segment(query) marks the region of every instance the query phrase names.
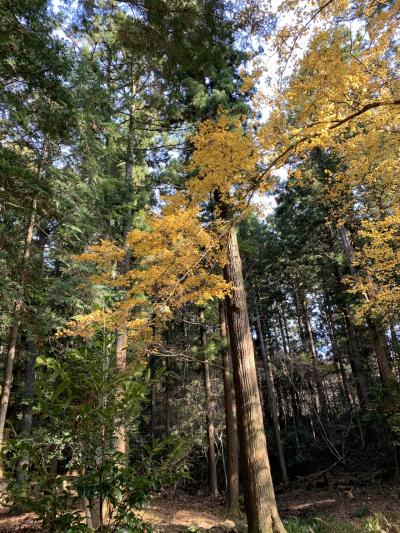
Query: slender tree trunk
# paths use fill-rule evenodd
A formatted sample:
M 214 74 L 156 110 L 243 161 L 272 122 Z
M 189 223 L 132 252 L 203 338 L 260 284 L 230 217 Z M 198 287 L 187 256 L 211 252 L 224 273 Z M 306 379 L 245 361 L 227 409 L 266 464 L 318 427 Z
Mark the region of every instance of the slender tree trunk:
M 151 355 L 149 362 L 151 383 L 151 387 L 150 410 L 150 433 L 151 443 L 153 444 L 155 440 L 156 436 L 156 409 L 157 401 L 155 381 L 156 373 L 156 359 L 154 355 Z
M 341 354 L 337 345 L 335 332 L 334 325 L 333 321 L 327 310 L 325 316 L 328 328 L 329 335 L 331 343 L 332 355 L 342 382 L 343 388 L 343 392 L 345 400 L 348 406 L 351 407 L 352 405 L 350 388 L 346 372 Z
M 32 338 L 28 337 L 26 344 L 27 350 L 27 358 L 25 368 L 25 372 L 24 395 L 22 403 L 22 415 L 19 427 L 19 435 L 26 437 L 30 434 L 33 422 L 33 405 L 35 378 L 35 365 L 38 354 L 36 344 Z M 28 452 L 24 450 L 18 460 L 16 467 L 16 480 L 22 482 L 26 480 L 29 463 L 29 456 Z M 38 243 L 40 254 L 40 268 L 43 268 L 45 247 L 48 234 L 40 229 Z
M 133 198 L 133 184 L 134 152 L 134 124 L 135 104 L 134 100 L 135 88 L 132 71 L 131 104 L 129 114 L 128 136 L 127 140 L 125 170 L 125 183 L 127 191 L 127 202 L 129 205 L 128 211 L 125 216 L 123 227 L 122 236 L 125 248 L 125 253 L 124 258 L 118 268 L 120 274 L 125 274 L 129 271 L 131 251 L 126 242 L 127 237 L 132 225 L 132 209 L 131 205 Z M 117 371 L 123 373 L 126 369 L 128 338 L 128 330 L 125 322 L 118 327 L 116 334 L 116 365 Z M 116 449 L 122 453 L 127 454 L 128 450 L 128 444 L 126 431 L 126 427 L 120 427 L 116 437 Z M 116 394 L 120 394 L 119 390 Z
M 165 401 L 164 411 L 165 419 L 165 436 L 167 439 L 170 435 L 170 395 L 171 391 L 170 384 L 170 374 L 169 376 L 170 368 L 170 362 L 169 357 L 165 357 Z
M 291 344 L 289 335 L 288 330 L 287 320 L 285 310 L 283 305 L 282 303 L 280 307 L 283 321 L 284 331 L 284 333 L 286 337 L 286 340 L 289 352 L 291 351 Z
M 33 418 L 32 417 L 33 400 L 35 380 L 35 366 L 38 353 L 35 343 L 31 340 L 27 340 L 28 357 L 25 370 L 25 387 L 24 402 L 20 427 L 20 433 L 29 433 L 32 427 Z
M 35 198 L 32 203 L 31 215 L 26 230 L 23 255 L 20 267 L 21 285 L 22 287 L 19 294 L 16 298 L 14 303 L 12 317 L 12 322 L 9 335 L 9 339 L 5 372 L 3 382 L 0 403 L 0 453 L 4 444 L 4 431 L 9 401 L 12 382 L 14 362 L 18 335 L 24 298 L 23 294 L 26 270 L 26 264 L 30 256 L 33 235 L 36 217 L 37 199 Z
M 352 405 L 352 395 L 350 389 L 346 371 L 344 366 L 342 357 L 340 352 L 337 348 L 335 341 L 333 341 L 333 359 L 337 368 L 336 371 L 340 375 L 342 383 L 343 389 L 343 393 L 345 400 L 345 402 L 351 409 Z
M 22 436 L 28 436 L 32 427 L 32 415 L 35 375 L 34 370 L 37 357 L 37 351 L 35 343 L 32 340 L 28 340 L 27 345 L 28 357 L 25 370 L 25 387 L 24 402 L 22 410 L 22 415 L 19 434 Z M 29 456 L 25 451 L 17 461 L 16 474 L 16 481 L 23 482 L 26 478 L 29 461 Z
M 285 354 L 288 355 L 289 351 L 286 341 L 282 318 L 279 305 L 277 303 L 276 308 L 278 319 L 280 335 L 281 336 L 283 349 Z
M 118 372 L 123 373 L 126 369 L 126 362 L 127 348 L 128 338 L 127 329 L 125 325 L 117 329 L 116 354 L 116 368 Z M 127 443 L 126 430 L 125 426 L 121 426 L 117 431 L 116 438 L 115 449 L 123 454 L 127 454 Z M 121 391 L 117 390 L 117 395 L 119 395 Z
M 313 374 L 317 389 L 318 402 L 322 413 L 327 413 L 327 404 L 321 374 L 318 365 L 318 359 L 315 342 L 308 310 L 306 298 L 302 289 L 298 288 L 300 308 L 304 329 L 306 333 L 307 344 L 312 356 Z
M 301 310 L 299 305 L 297 293 L 296 289 L 295 288 L 293 291 L 293 297 L 295 305 L 297 321 L 300 343 L 303 349 L 305 349 L 306 342 L 305 340 L 305 336 L 302 325 Z
M 357 396 L 361 407 L 364 408 L 368 403 L 368 383 L 359 349 L 353 324 L 346 305 L 341 307 L 349 348 L 349 357 L 350 365 L 356 387 Z
M 283 391 L 283 388 L 278 380 L 275 388 L 276 392 L 276 397 L 278 409 L 278 419 L 280 426 L 282 422 L 284 428 L 287 428 L 288 414 L 287 404 L 285 400 L 286 398 Z
M 360 352 L 356 334 L 353 323 L 351 319 L 347 304 L 347 294 L 345 290 L 337 263 L 333 263 L 333 276 L 337 292 L 343 294 L 343 299 L 339 306 L 339 309 L 343 319 L 349 350 L 349 357 L 348 357 L 354 382 L 359 404 L 362 409 L 368 404 L 368 382 L 362 357 Z M 331 242 L 331 251 L 335 250 L 333 239 Z
M 184 305 L 182 311 L 182 347 L 185 354 L 186 354 L 189 344 L 188 334 L 186 321 L 187 319 L 187 314 L 186 305 Z M 188 375 L 189 373 L 189 367 L 187 358 L 185 356 L 183 364 L 183 386 L 185 387 L 186 380 L 190 377 Z
M 372 342 L 378 365 L 378 366 L 382 381 L 387 391 L 392 391 L 393 379 L 393 375 L 388 360 L 388 353 L 387 342 L 385 334 L 375 321 L 368 319 L 367 322 L 371 336 Z
M 282 443 L 280 426 L 278 416 L 278 408 L 271 361 L 265 345 L 258 303 L 256 296 L 254 294 L 253 299 L 257 329 L 257 333 L 259 340 L 262 357 L 263 361 L 268 393 L 270 411 L 273 423 L 277 448 L 279 461 L 283 481 L 286 485 L 289 482 L 287 472 Z
M 281 532 L 285 530 L 278 513 L 270 468 L 261 406 L 258 388 L 253 343 L 249 325 L 248 312 L 240 257 L 237 239 L 236 229 L 231 227 L 228 234 L 227 251 L 227 263 L 224 270 L 226 280 L 232 285 L 232 291 L 228 299 L 227 313 L 230 337 L 238 418 L 238 424 L 244 483 L 245 502 L 249 533 L 260 533 Z
M 295 393 L 295 388 L 294 386 L 291 382 L 289 385 L 289 390 L 290 400 L 293 418 L 294 425 L 300 425 L 301 415 L 300 406 Z
M 226 305 L 225 301 L 220 301 L 219 306 L 220 329 L 222 345 L 221 351 L 223 372 L 224 394 L 226 429 L 227 469 L 227 485 L 226 506 L 230 514 L 236 515 L 240 513 L 239 498 L 239 447 L 237 429 L 237 419 L 235 395 L 234 389 L 231 357 L 229 345 L 228 328 L 226 312 Z
M 206 331 L 204 323 L 204 309 L 199 309 L 200 333 L 200 343 L 202 351 L 202 362 L 205 396 L 206 425 L 208 446 L 207 445 L 208 467 L 210 494 L 214 498 L 218 497 L 218 488 L 216 462 L 215 443 L 215 433 L 213 419 L 213 404 L 211 386 L 209 360 L 208 362 L 206 351 L 207 342 Z
M 400 345 L 397 333 L 396 334 L 395 324 L 391 321 L 390 327 L 391 347 L 392 345 L 393 358 L 396 364 L 395 368 L 397 368 L 397 375 L 399 379 L 400 374 L 400 370 L 399 366 L 400 360 Z
M 395 326 L 393 322 L 391 322 L 390 326 L 391 342 L 395 360 L 397 361 L 400 356 L 400 345 L 397 333 L 396 334 Z

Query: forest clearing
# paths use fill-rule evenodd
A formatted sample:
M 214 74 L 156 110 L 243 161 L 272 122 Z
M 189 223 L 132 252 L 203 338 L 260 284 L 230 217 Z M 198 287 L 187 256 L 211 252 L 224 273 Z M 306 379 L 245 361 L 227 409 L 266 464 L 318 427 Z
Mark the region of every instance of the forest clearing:
M 249 533 L 400 532 L 400 0 L 0 0 L 0 533 L 16 531 L 128 533 L 173 532 Z

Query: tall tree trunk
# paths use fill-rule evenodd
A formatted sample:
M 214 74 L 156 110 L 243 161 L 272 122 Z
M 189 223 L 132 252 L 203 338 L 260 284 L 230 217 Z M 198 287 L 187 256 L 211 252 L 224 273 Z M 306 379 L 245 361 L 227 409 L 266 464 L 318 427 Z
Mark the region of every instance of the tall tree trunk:
M 222 345 L 221 353 L 223 373 L 224 395 L 226 430 L 227 466 L 227 485 L 226 506 L 230 514 L 238 514 L 240 509 L 239 504 L 239 447 L 237 429 L 237 421 L 236 404 L 233 379 L 231 355 L 229 345 L 228 328 L 226 312 L 226 305 L 225 301 L 219 301 L 219 308 L 220 330 Z
M 346 304 L 342 304 L 341 309 L 343 318 L 349 347 L 349 357 L 350 365 L 356 387 L 357 396 L 361 407 L 365 407 L 368 403 L 368 384 L 366 375 L 359 348 L 353 323 L 352 321 Z
M 118 372 L 123 373 L 126 369 L 126 361 L 127 349 L 128 337 L 127 330 L 126 326 L 122 326 L 117 330 L 116 351 L 116 368 Z M 126 428 L 123 426 L 119 427 L 117 432 L 116 437 L 115 449 L 123 454 L 127 454 L 127 445 Z M 119 395 L 121 391 L 117 390 L 117 395 Z
M 253 343 L 249 325 L 248 312 L 240 257 L 235 226 L 231 227 L 228 233 L 227 246 L 227 263 L 224 270 L 225 278 L 232 286 L 232 291 L 228 298 L 227 313 L 230 337 L 238 418 L 238 424 L 244 483 L 245 502 L 249 533 L 260 533 L 281 532 L 285 530 L 278 513 L 270 468 L 261 406 L 258 388 Z
M 200 341 L 202 356 L 202 362 L 205 396 L 206 427 L 207 431 L 207 439 L 208 443 L 207 447 L 208 467 L 209 481 L 210 495 L 213 497 L 218 497 L 218 487 L 216 463 L 215 442 L 215 433 L 213 419 L 213 404 L 211 386 L 209 362 L 207 358 L 206 348 L 207 344 L 207 336 L 204 321 L 204 308 L 199 309 L 200 333 Z
M 27 350 L 27 358 L 25 366 L 25 372 L 24 395 L 22 405 L 22 415 L 19 427 L 19 435 L 25 437 L 29 436 L 32 428 L 33 418 L 33 405 L 35 378 L 35 366 L 38 353 L 36 344 L 32 338 L 28 336 L 26 344 Z M 16 469 L 16 480 L 22 482 L 26 479 L 28 470 L 29 460 L 29 455 L 27 451 L 23 450 L 17 462 Z M 46 241 L 48 234 L 40 229 L 39 234 L 38 245 L 40 253 L 40 270 L 43 266 Z
M 294 385 L 291 381 L 289 384 L 289 389 L 290 401 L 292 412 L 294 426 L 298 425 L 299 427 L 300 423 L 302 414 L 301 413 L 301 407 L 300 403 L 296 397 L 296 393 Z
M 149 363 L 151 384 L 150 407 L 150 435 L 151 443 L 153 444 L 155 440 L 156 436 L 156 414 L 157 398 L 157 394 L 155 382 L 156 374 L 156 357 L 152 354 L 149 359 Z
M 126 243 L 126 239 L 131 228 L 132 224 L 132 208 L 131 204 L 133 199 L 133 187 L 134 149 L 134 125 L 135 103 L 134 98 L 135 92 L 135 88 L 132 71 L 131 100 L 129 115 L 128 136 L 127 140 L 125 170 L 125 183 L 127 191 L 127 202 L 129 207 L 124 219 L 123 226 L 122 237 L 125 248 L 125 253 L 124 258 L 118 266 L 119 274 L 125 274 L 129 271 L 130 265 L 130 258 L 131 252 L 129 247 Z M 128 330 L 125 322 L 118 327 L 116 334 L 116 367 L 117 371 L 123 373 L 126 369 L 128 338 Z M 120 427 L 116 436 L 116 449 L 122 453 L 127 454 L 128 448 L 127 436 L 125 427 Z M 120 395 L 120 390 L 116 392 Z
M 4 444 L 4 431 L 9 401 L 12 382 L 14 362 L 18 335 L 21 318 L 22 309 L 24 301 L 24 285 L 26 273 L 26 264 L 30 256 L 33 235 L 36 217 L 37 199 L 33 199 L 30 217 L 26 230 L 23 255 L 20 267 L 21 287 L 19 295 L 15 298 L 12 315 L 12 323 L 10 329 L 5 372 L 3 382 L 0 403 L 0 453 Z
M 281 426 L 281 422 L 285 428 L 287 427 L 288 417 L 288 411 L 286 399 L 286 396 L 283 391 L 283 387 L 281 385 L 278 380 L 275 388 L 276 392 L 276 397 L 278 409 L 278 420 Z M 271 375 L 272 377 L 272 372 Z
M 301 312 L 300 306 L 299 305 L 297 291 L 295 287 L 293 290 L 293 298 L 295 306 L 299 337 L 302 348 L 305 349 L 306 342 L 305 338 L 305 334 L 303 330 Z
M 347 303 L 347 292 L 344 287 L 340 271 L 337 262 L 333 262 L 333 277 L 337 293 L 344 295 L 338 307 L 343 320 L 349 349 L 348 353 L 348 357 L 359 403 L 362 409 L 368 404 L 368 382 L 362 356 L 359 347 L 356 334 L 353 323 L 351 319 Z M 332 239 L 330 244 L 332 253 L 335 249 L 335 241 Z
M 181 321 L 182 329 L 182 347 L 185 355 L 183 365 L 183 387 L 185 387 L 186 381 L 189 377 L 189 369 L 188 360 L 186 354 L 189 344 L 188 334 L 187 327 L 187 316 L 186 303 L 182 309 L 182 317 Z
M 315 344 L 314 335 L 312 329 L 306 298 L 303 290 L 299 287 L 298 289 L 300 309 L 304 328 L 306 332 L 306 341 L 310 352 L 312 356 L 313 373 L 314 379 L 317 389 L 318 402 L 322 413 L 327 413 L 327 404 L 321 374 L 318 365 L 318 358 Z
M 337 344 L 336 339 L 335 329 L 333 319 L 328 309 L 325 312 L 325 316 L 328 328 L 328 332 L 330 339 L 333 359 L 336 366 L 342 382 L 343 388 L 343 392 L 346 403 L 350 408 L 352 405 L 351 394 L 348 380 L 341 353 Z
M 280 307 L 283 321 L 284 329 L 284 331 L 289 352 L 290 352 L 291 348 L 291 344 L 289 335 L 288 330 L 287 320 L 284 306 L 281 303 Z
M 280 335 L 281 336 L 283 349 L 285 354 L 288 355 L 289 351 L 288 347 L 286 343 L 285 333 L 284 331 L 283 322 L 281 314 L 280 307 L 277 303 L 276 308 L 278 319 Z
M 164 385 L 165 399 L 164 397 L 165 403 L 164 407 L 165 423 L 165 436 L 167 439 L 170 435 L 170 401 L 171 403 L 170 396 L 171 391 L 170 384 L 170 374 L 169 376 L 170 368 L 170 361 L 168 355 L 165 359 L 165 380 Z
M 394 383 L 393 376 L 388 360 L 388 349 L 386 336 L 383 330 L 376 322 L 369 318 L 367 322 L 371 336 L 372 342 L 378 365 L 378 366 L 382 381 L 387 391 L 392 391 L 393 381 Z
M 258 302 L 256 296 L 253 294 L 253 304 L 254 306 L 258 337 L 263 361 L 267 386 L 270 410 L 273 423 L 277 448 L 280 467 L 283 481 L 286 485 L 289 482 L 287 472 L 282 443 L 280 426 L 278 416 L 278 408 L 271 361 L 265 345 Z

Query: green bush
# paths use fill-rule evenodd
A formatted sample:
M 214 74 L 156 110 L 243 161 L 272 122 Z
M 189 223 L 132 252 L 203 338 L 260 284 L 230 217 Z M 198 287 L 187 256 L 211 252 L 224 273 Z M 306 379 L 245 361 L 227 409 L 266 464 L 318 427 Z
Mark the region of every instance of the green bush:
M 108 353 L 114 344 L 112 337 L 78 349 L 70 350 L 61 360 L 54 358 L 39 358 L 37 366 L 36 396 L 34 405 L 35 415 L 41 422 L 30 434 L 11 440 L 3 456 L 10 479 L 7 493 L 18 508 L 36 513 L 47 532 L 72 532 L 87 531 L 84 507 L 107 509 L 107 518 L 102 525 L 103 531 L 128 532 L 150 531 L 149 527 L 137 518 L 135 510 L 145 503 L 150 493 L 167 484 L 172 484 L 185 474 L 181 459 L 185 452 L 183 445 L 176 437 L 156 442 L 150 447 L 138 438 L 138 429 L 142 416 L 142 407 L 147 398 L 150 375 L 142 365 L 134 365 L 123 375 L 115 370 Z M 123 427 L 127 433 L 131 449 L 128 457 L 115 450 L 116 435 Z M 24 465 L 21 473 L 21 458 L 25 458 Z M 20 468 L 17 482 L 15 473 Z

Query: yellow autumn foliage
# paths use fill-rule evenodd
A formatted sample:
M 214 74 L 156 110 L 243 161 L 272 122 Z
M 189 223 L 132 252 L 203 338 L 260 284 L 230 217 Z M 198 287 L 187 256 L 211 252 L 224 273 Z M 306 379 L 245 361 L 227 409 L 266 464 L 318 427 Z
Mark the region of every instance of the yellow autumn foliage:
M 236 209 L 241 209 L 246 205 L 248 194 L 253 190 L 253 180 L 258 175 L 260 162 L 262 155 L 256 139 L 249 131 L 245 131 L 240 118 L 233 118 L 221 113 L 216 121 L 208 120 L 201 123 L 196 134 L 191 140 L 195 148 L 192 158 L 191 169 L 197 172 L 195 177 L 190 180 L 187 185 L 188 193 L 193 202 L 199 202 L 206 201 L 217 189 L 225 203 L 234 205 Z
M 396 211 L 381 220 L 363 220 L 359 235 L 363 240 L 364 244 L 355 254 L 354 263 L 357 268 L 357 275 L 349 279 L 352 292 L 366 294 L 367 298 L 363 299 L 358 309 L 358 317 L 372 316 L 387 323 L 399 316 L 400 305 L 400 209 L 398 206 Z
M 136 339 L 151 338 L 152 325 L 157 324 L 158 329 L 172 318 L 174 310 L 189 302 L 203 303 L 211 299 L 224 297 L 230 288 L 221 275 L 210 273 L 210 269 L 221 266 L 224 257 L 220 254 L 217 236 L 201 224 L 198 206 L 188 203 L 183 195 L 178 194 L 163 199 L 164 207 L 160 213 L 151 213 L 145 218 L 146 229 L 133 229 L 129 234 L 124 247 L 105 241 L 91 247 L 76 259 L 93 263 L 98 267 L 97 274 L 90 279 L 96 283 L 106 286 L 118 288 L 122 297 L 112 308 L 101 311 L 97 310 L 87 315 L 77 316 L 69 326 L 68 332 L 89 338 L 99 329 L 115 330 L 122 325 L 126 325 L 131 337 Z M 131 256 L 131 268 L 126 272 L 121 272 L 116 263 L 123 260 L 127 248 Z

